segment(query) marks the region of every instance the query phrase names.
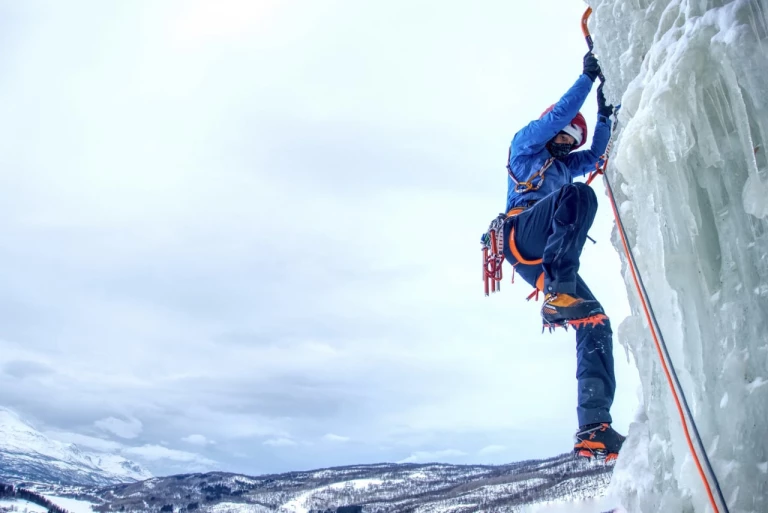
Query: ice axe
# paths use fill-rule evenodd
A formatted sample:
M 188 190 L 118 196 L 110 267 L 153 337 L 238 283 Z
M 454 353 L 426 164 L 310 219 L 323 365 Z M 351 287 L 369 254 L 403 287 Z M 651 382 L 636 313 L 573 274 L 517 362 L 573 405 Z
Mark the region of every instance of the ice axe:
M 613 138 L 618 122 L 618 111 L 621 107 L 621 103 L 615 106 L 614 115 L 616 122 L 613 127 L 609 141 L 605 151 L 601 159 L 603 163 L 599 162 L 596 166 L 596 170 L 591 173 L 586 182 L 587 186 L 591 183 L 597 175 L 605 173 L 613 144 Z M 593 11 L 589 6 L 584 13 L 581 21 L 582 31 L 591 53 L 594 47 L 594 43 L 588 27 L 588 21 Z M 599 92 L 605 82 L 605 78 L 601 70 L 598 76 L 601 82 L 598 90 Z
M 594 45 L 592 37 L 589 31 L 588 24 L 588 20 L 592 13 L 593 12 L 591 7 L 588 7 L 584 14 L 583 14 L 581 22 L 582 30 L 590 52 L 593 52 Z M 605 78 L 601 70 L 599 76 L 600 82 L 605 82 Z

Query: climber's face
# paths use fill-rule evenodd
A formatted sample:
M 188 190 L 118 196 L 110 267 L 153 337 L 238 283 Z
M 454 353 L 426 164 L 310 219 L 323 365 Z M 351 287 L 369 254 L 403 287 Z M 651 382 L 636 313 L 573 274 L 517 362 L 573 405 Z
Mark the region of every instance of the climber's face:
M 563 132 L 560 132 L 553 140 L 554 143 L 559 144 L 568 144 L 573 146 L 576 143 L 575 138 L 570 135 Z

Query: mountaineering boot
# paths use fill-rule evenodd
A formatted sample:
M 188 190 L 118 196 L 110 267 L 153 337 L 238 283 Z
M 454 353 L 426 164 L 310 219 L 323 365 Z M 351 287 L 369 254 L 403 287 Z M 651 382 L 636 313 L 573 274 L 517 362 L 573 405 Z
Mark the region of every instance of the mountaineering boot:
M 545 297 L 541 311 L 542 318 L 545 326 L 549 327 L 567 324 L 571 321 L 583 320 L 593 318 L 605 318 L 604 313 L 601 305 L 595 300 L 586 300 L 564 293 L 548 293 Z
M 575 436 L 574 453 L 578 456 L 587 458 L 600 457 L 604 457 L 606 462 L 608 462 L 616 459 L 626 437 L 617 432 L 607 423 L 599 423 L 581 427 Z

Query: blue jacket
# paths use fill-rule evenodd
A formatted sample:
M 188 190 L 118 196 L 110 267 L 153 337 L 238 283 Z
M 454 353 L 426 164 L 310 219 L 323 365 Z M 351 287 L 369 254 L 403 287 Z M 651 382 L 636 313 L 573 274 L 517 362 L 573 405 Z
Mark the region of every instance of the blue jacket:
M 519 182 L 526 182 L 543 167 L 551 155 L 545 145 L 575 118 L 591 90 L 593 83 L 588 76 L 582 74 L 574 84 L 556 104 L 551 111 L 538 120 L 534 120 L 516 134 L 511 143 L 509 155 L 509 168 Z M 538 200 L 572 182 L 574 177 L 582 176 L 595 169 L 595 165 L 604 153 L 610 138 L 610 119 L 599 115 L 590 149 L 574 152 L 562 159 L 558 159 L 544 172 L 544 179 L 539 190 L 522 193 L 515 192 L 515 182 L 508 176 L 508 187 L 506 211 L 516 206 L 527 205 L 529 201 Z M 534 185 L 539 182 L 536 178 Z

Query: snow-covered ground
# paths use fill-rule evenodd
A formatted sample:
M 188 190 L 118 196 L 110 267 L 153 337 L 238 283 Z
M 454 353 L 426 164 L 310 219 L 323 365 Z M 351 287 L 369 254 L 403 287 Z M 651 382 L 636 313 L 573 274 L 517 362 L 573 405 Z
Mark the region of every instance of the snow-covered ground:
M 306 503 L 309 498 L 325 489 L 342 489 L 346 487 L 351 487 L 355 489 L 362 489 L 371 486 L 377 486 L 383 484 L 383 480 L 379 479 L 355 479 L 331 484 L 309 490 L 298 495 L 284 504 L 278 510 L 282 512 L 301 513 L 308 513 L 309 509 Z
M 15 512 L 21 513 L 25 512 L 30 513 L 47 513 L 47 509 L 42 506 L 22 500 L 0 499 L 0 510 L 15 508 Z
M 281 506 L 280 505 L 279 511 L 283 512 L 300 513 L 307 513 L 309 509 L 306 505 L 307 500 L 315 493 L 315 490 L 309 490 L 298 495 L 292 499 Z
M 359 489 L 366 488 L 370 486 L 377 486 L 383 484 L 383 480 L 379 479 L 356 479 L 332 484 L 329 488 L 337 489 L 341 489 L 347 487 L 351 487 L 355 489 Z
M 70 513 L 94 513 L 91 507 L 92 503 L 85 501 L 69 498 L 52 495 L 45 495 L 46 498 L 55 504 L 65 509 Z
M 531 505 L 522 509 L 521 513 L 605 513 L 609 512 L 614 513 L 625 513 L 624 509 L 617 505 L 618 499 L 601 498 L 570 501 L 567 502 L 563 501 L 540 503 Z
M 768 4 L 763 0 L 589 0 L 595 12 L 590 23 L 607 82 L 605 90 L 610 102 L 622 103 L 620 118 L 622 129 L 608 173 L 643 280 L 705 448 L 730 512 L 768 512 L 768 389 L 768 281 Z M 625 279 L 633 313 L 618 329 L 619 341 L 628 346 L 637 364 L 643 386 L 642 405 L 616 467 L 609 492 L 619 494 L 628 511 L 711 512 L 708 495 L 693 459 L 625 260 Z M 616 235 L 613 244 L 624 253 Z
M 262 506 L 256 505 L 227 502 L 222 502 L 224 503 L 219 503 L 211 507 L 210 510 L 213 513 L 270 513 L 273 511 L 268 508 Z

